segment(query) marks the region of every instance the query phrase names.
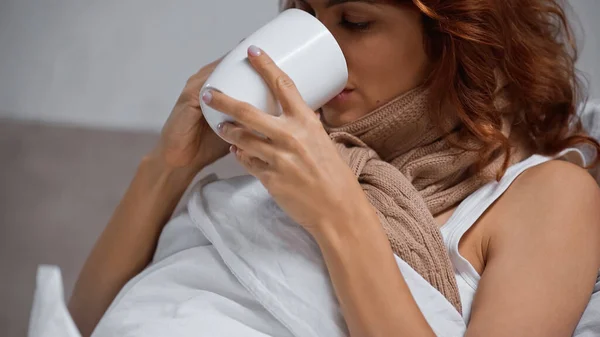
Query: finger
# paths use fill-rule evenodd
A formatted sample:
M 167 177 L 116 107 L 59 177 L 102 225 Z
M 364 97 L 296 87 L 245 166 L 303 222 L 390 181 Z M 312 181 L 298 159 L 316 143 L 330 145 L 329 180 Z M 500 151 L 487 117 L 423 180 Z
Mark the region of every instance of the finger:
M 206 82 L 207 79 L 224 57 L 224 56 L 216 60 L 211 63 L 204 66 L 193 75 L 189 77 L 181 94 L 179 98 L 178 103 L 185 102 L 191 102 L 194 108 L 199 107 L 199 98 L 198 96 L 201 89 Z
M 224 58 L 227 55 L 224 55 L 216 60 L 210 63 L 205 65 L 189 78 L 187 83 L 191 86 L 197 87 L 198 89 L 205 83 L 206 79 Z
M 248 50 L 248 57 L 250 62 L 258 73 L 261 75 L 281 105 L 284 113 L 292 115 L 299 113 L 298 107 L 307 106 L 300 94 L 294 82 L 285 72 L 280 69 L 270 57 L 256 46 L 250 46 Z
M 251 156 L 256 157 L 265 162 L 270 163 L 274 155 L 275 150 L 272 144 L 269 143 L 269 140 L 259 136 L 248 129 L 231 123 L 223 123 L 218 125 L 218 130 L 220 134 L 226 141 L 247 153 Z
M 260 110 L 248 103 L 239 101 L 230 97 L 227 95 L 215 90 L 210 90 L 203 93 L 202 98 L 206 104 L 215 109 L 230 116 L 240 124 L 258 132 L 272 139 L 281 133 L 277 118 Z
M 238 148 L 233 144 L 230 150 L 235 156 L 238 162 L 251 174 L 256 177 L 265 171 L 269 169 L 269 165 L 265 162 L 258 158 L 251 156 L 243 150 Z

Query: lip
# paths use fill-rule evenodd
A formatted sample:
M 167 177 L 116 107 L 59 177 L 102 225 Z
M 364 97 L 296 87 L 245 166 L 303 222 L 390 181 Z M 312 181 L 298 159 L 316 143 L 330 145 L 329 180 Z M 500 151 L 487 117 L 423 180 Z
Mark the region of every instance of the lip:
M 332 101 L 343 101 L 347 100 L 354 90 L 353 88 L 345 88 L 345 89 L 333 98 Z

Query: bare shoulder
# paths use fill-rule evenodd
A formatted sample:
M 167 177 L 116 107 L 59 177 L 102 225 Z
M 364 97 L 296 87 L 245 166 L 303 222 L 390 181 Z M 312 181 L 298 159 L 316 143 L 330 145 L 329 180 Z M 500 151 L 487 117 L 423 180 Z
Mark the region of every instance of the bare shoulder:
M 495 219 L 496 226 L 491 230 L 498 241 L 519 241 L 523 239 L 556 244 L 555 240 L 561 241 L 566 249 L 570 245 L 588 243 L 591 251 L 600 254 L 600 189 L 591 175 L 584 169 L 565 161 L 553 160 L 529 169 L 519 176 L 494 207 Z
M 527 170 L 517 178 L 513 184 L 513 189 L 517 189 L 523 192 L 528 192 L 542 194 L 541 192 L 568 192 L 576 194 L 580 196 L 599 197 L 600 189 L 592 176 L 584 169 L 576 165 L 569 162 L 558 160 L 552 160 L 531 168 Z M 562 198 L 562 193 L 554 196 L 557 198 Z
M 568 162 L 557 160 L 553 160 L 528 169 L 520 175 L 512 184 L 500 201 L 505 211 L 511 210 L 507 214 L 518 214 L 520 218 L 542 220 L 551 218 L 570 219 L 570 223 L 583 221 L 598 226 L 600 221 L 600 189 L 594 179 L 585 169 Z M 572 221 L 578 218 L 582 221 Z
M 529 169 L 519 176 L 505 193 L 483 216 L 488 220 L 484 221 L 485 265 L 473 304 L 468 331 L 474 335 L 497 336 L 571 336 L 590 298 L 600 267 L 600 190 L 587 171 L 566 162 L 551 161 Z
M 556 213 L 571 215 L 582 212 L 589 215 L 597 215 L 600 208 L 600 189 L 591 175 L 584 169 L 567 161 L 553 160 L 531 168 L 527 170 L 516 179 L 506 193 L 506 198 L 509 203 L 515 202 L 525 206 L 532 212 L 544 211 L 544 214 L 536 214 L 541 216 L 546 215 L 557 215 Z

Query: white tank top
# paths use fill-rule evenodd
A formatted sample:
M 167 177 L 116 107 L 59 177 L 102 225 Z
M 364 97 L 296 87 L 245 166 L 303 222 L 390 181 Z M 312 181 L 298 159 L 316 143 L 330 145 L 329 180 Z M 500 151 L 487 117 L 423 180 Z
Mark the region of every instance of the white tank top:
M 501 180 L 488 183 L 465 199 L 457 208 L 450 218 L 441 228 L 441 233 L 449 254 L 450 258 L 455 270 L 455 274 L 462 304 L 463 318 L 467 324 L 470 317 L 472 303 L 480 280 L 480 276 L 475 269 L 459 252 L 459 243 L 462 237 L 475 223 L 482 215 L 508 188 L 519 175 L 528 169 L 553 159 L 563 159 L 581 166 L 586 166 L 586 157 L 580 149 L 570 148 L 553 157 L 534 155 L 521 162 L 511 166 Z

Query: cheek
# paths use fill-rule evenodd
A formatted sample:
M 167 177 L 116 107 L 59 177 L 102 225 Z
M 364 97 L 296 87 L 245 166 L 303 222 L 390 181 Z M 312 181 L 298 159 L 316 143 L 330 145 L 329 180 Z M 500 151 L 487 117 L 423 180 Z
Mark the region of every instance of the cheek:
M 427 61 L 422 41 L 416 44 L 413 37 L 403 38 L 397 34 L 392 37 L 382 36 L 364 40 L 362 44 L 354 44 L 347 52 L 349 70 L 356 84 L 367 97 L 371 103 L 389 100 L 420 85 L 424 78 Z

